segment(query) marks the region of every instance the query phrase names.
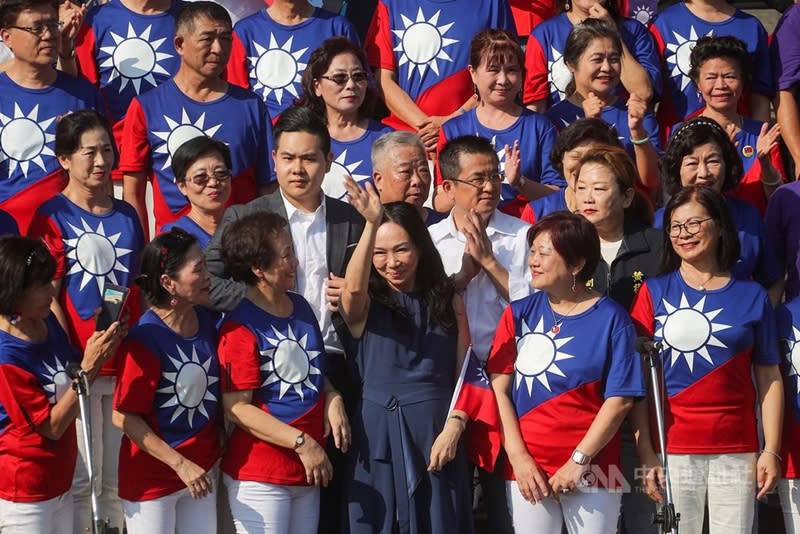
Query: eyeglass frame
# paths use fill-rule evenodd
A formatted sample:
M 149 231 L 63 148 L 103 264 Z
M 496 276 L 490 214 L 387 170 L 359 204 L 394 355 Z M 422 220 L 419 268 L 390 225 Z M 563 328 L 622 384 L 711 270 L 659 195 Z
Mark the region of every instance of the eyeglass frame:
M 679 223 L 671 224 L 668 228 L 668 235 L 672 238 L 678 238 L 684 230 L 688 235 L 693 236 L 699 233 L 702 229 L 702 223 L 715 219 L 709 216 L 708 218 L 697 220 L 690 220 L 683 223 Z M 693 232 L 688 228 L 688 224 L 697 225 L 697 229 Z M 677 229 L 677 233 L 673 233 L 675 229 Z
M 505 173 L 500 171 L 496 172 L 491 174 L 488 179 L 484 176 L 482 180 L 481 185 L 473 182 L 474 181 L 455 178 L 448 178 L 445 180 L 462 183 L 469 185 L 478 189 L 483 189 L 487 183 L 498 185 L 496 184 L 502 184 L 505 179 Z
M 336 76 L 341 75 L 347 77 L 340 82 L 335 80 L 333 76 L 327 75 L 322 75 L 318 76 L 318 79 L 324 79 L 330 81 L 341 87 L 345 86 L 351 79 L 355 84 L 367 83 L 369 79 L 369 73 L 364 71 L 361 72 L 349 73 L 342 72 L 336 74 Z M 354 75 L 362 75 L 364 76 L 363 80 L 359 81 L 354 78 Z
M 24 31 L 41 39 L 44 34 L 45 30 L 49 30 L 53 36 L 57 35 L 63 30 L 65 23 L 59 20 L 52 20 L 41 24 L 38 26 L 27 26 L 9 25 L 4 28 L 9 29 L 16 29 Z M 37 33 L 34 29 L 41 28 L 41 30 Z

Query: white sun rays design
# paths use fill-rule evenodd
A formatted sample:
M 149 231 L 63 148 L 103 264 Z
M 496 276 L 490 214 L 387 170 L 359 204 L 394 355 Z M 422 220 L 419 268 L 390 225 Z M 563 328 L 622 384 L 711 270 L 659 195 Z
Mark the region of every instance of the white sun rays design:
M 57 356 L 54 356 L 54 364 L 52 367 L 45 362 L 43 364 L 47 372 L 42 374 L 46 382 L 42 388 L 47 392 L 49 403 L 54 404 L 60 400 L 63 396 L 71 387 L 71 381 L 67 373 L 65 364 L 59 360 Z
M 164 114 L 164 118 L 170 131 L 153 131 L 153 134 L 164 142 L 154 148 L 154 152 L 167 155 L 165 163 L 161 168 L 163 170 L 171 167 L 171 160 L 172 156 L 179 147 L 186 142 L 196 137 L 202 136 L 213 137 L 222 125 L 221 123 L 207 128 L 205 126 L 205 112 L 201 113 L 193 123 L 186 110 L 182 108 L 180 121 L 175 120 Z
M 654 17 L 654 13 L 650 6 L 643 5 L 639 5 L 633 9 L 633 18 L 642 24 L 647 26 Z
M 173 58 L 172 54 L 158 51 L 167 39 L 163 38 L 150 41 L 150 33 L 153 25 L 149 25 L 139 34 L 134 30 L 133 25 L 129 22 L 126 37 L 121 36 L 113 32 L 109 32 L 110 37 L 114 41 L 113 45 L 100 47 L 99 50 L 109 56 L 98 67 L 103 68 L 112 67 L 108 79 L 109 84 L 115 79 L 120 78 L 120 87 L 118 91 L 122 92 L 130 82 L 138 95 L 140 93 L 142 80 L 155 87 L 158 83 L 152 74 L 159 74 L 167 76 L 171 74 L 158 63 L 163 60 Z
M 506 159 L 505 144 L 498 146 L 497 140 L 497 136 L 495 134 L 491 139 L 491 143 L 495 150 L 499 163 L 499 170 L 501 173 L 505 173 L 506 163 Z M 508 184 L 508 179 L 504 176 L 503 184 L 504 183 Z M 476 137 L 481 135 L 477 132 L 476 132 Z
M 683 90 L 688 86 L 691 81 L 689 74 L 691 66 L 690 56 L 692 50 L 696 44 L 698 36 L 694 26 L 690 26 L 688 39 L 675 31 L 672 32 L 676 42 L 666 44 L 666 49 L 669 53 L 666 56 L 666 63 L 673 66 L 669 77 L 676 78 L 680 78 L 680 89 Z M 714 30 L 710 30 L 706 35 L 711 36 Z
M 66 257 L 75 262 L 66 275 L 81 274 L 80 290 L 84 289 L 92 279 L 96 280 L 98 291 L 102 292 L 107 280 L 113 284 L 120 284 L 115 271 L 122 273 L 129 273 L 128 268 L 118 260 L 132 252 L 132 249 L 118 248 L 116 245 L 122 235 L 121 231 L 111 235 L 106 234 L 103 222 L 99 222 L 96 229 L 92 229 L 85 219 L 81 218 L 81 228 L 77 227 L 70 223 L 66 223 L 72 233 L 72 237 L 64 238 L 64 243 L 69 249 L 66 253 Z
M 573 74 L 569 69 L 566 64 L 562 53 L 553 47 L 551 47 L 551 54 L 553 59 L 548 61 L 547 67 L 548 71 L 548 81 L 551 94 L 557 93 L 562 100 L 566 97 L 566 91 L 567 87 L 573 78 Z
M 523 383 L 531 396 L 535 382 L 538 382 L 548 390 L 552 391 L 547 375 L 548 373 L 562 377 L 567 377 L 556 362 L 574 358 L 575 356 L 558 350 L 574 338 L 555 339 L 557 335 L 550 330 L 545 332 L 543 328 L 544 319 L 541 317 L 535 328 L 531 331 L 527 323 L 522 319 L 522 335 L 516 339 L 517 356 L 515 364 L 515 388 L 519 389 Z
M 683 356 L 688 366 L 690 373 L 694 371 L 695 354 L 712 365 L 715 366 L 707 347 L 713 347 L 728 348 L 725 344 L 713 335 L 732 326 L 714 322 L 714 319 L 722 312 L 723 308 L 710 311 L 704 311 L 706 297 L 704 296 L 693 306 L 689 305 L 686 295 L 681 293 L 680 303 L 677 307 L 671 304 L 664 298 L 663 303 L 668 314 L 655 317 L 658 327 L 655 332 L 655 336 L 663 339 L 671 352 L 671 366 L 675 365 L 679 358 Z
M 283 398 L 287 391 L 292 388 L 299 397 L 304 400 L 304 386 L 314 391 L 319 391 L 311 379 L 311 375 L 321 375 L 320 369 L 314 366 L 314 360 L 319 357 L 322 351 L 307 350 L 308 334 L 304 335 L 298 340 L 289 324 L 287 336 L 272 326 L 273 337 L 262 334 L 264 340 L 273 347 L 260 351 L 260 354 L 269 359 L 259 368 L 268 373 L 262 387 L 280 381 L 279 399 Z
M 159 408 L 166 408 L 175 407 L 170 423 L 178 419 L 186 411 L 189 426 L 193 427 L 194 416 L 198 412 L 208 420 L 210 416 L 203 401 L 214 403 L 218 400 L 208 388 L 220 379 L 208 375 L 212 361 L 210 357 L 202 363 L 197 354 L 196 347 L 192 346 L 191 356 L 187 356 L 180 346 L 176 345 L 178 357 L 167 355 L 176 372 L 162 372 L 162 377 L 171 383 L 167 386 L 158 389 L 157 393 L 171 395 Z
M 793 334 L 793 339 L 783 339 L 784 345 L 784 356 L 789 365 L 788 374 L 796 377 L 796 394 L 800 394 L 800 342 L 800 330 L 794 326 L 792 326 Z
M 322 188 L 325 194 L 331 197 L 341 200 L 345 199 L 346 195 L 346 191 L 344 185 L 344 176 L 350 176 L 358 183 L 370 178 L 370 175 L 361 174 L 357 174 L 356 171 L 362 164 L 363 160 L 347 163 L 347 148 L 332 161 L 330 170 L 325 176 L 322 183 Z
M 35 104 L 27 116 L 22 110 L 19 104 L 15 102 L 13 118 L 0 113 L 0 162 L 9 160 L 8 178 L 19 168 L 27 179 L 31 162 L 43 171 L 47 171 L 47 167 L 43 157 L 56 157 L 51 145 L 55 140 L 55 133 L 46 133 L 57 117 L 53 117 L 39 121 L 39 105 Z
M 438 27 L 441 10 L 435 12 L 427 21 L 420 6 L 414 22 L 401 13 L 401 17 L 404 28 L 391 30 L 400 41 L 392 51 L 402 52 L 397 65 L 401 66 L 411 62 L 408 71 L 407 80 L 411 78 L 416 69 L 422 77 L 429 66 L 438 77 L 439 73 L 438 60 L 453 62 L 453 60 L 443 48 L 459 42 L 458 40 L 450 38 L 444 36 L 455 23 L 451 22 Z
M 297 99 L 299 94 L 295 85 L 301 83 L 303 73 L 307 65 L 306 63 L 301 63 L 300 59 L 308 49 L 307 47 L 292 51 L 293 36 L 289 37 L 283 45 L 279 46 L 273 34 L 271 32 L 267 49 L 255 41 L 253 45 L 259 56 L 248 58 L 251 64 L 250 78 L 254 79 L 253 88 L 254 92 L 261 92 L 262 97 L 265 101 L 270 93 L 274 92 L 277 101 L 280 105 L 285 91 Z

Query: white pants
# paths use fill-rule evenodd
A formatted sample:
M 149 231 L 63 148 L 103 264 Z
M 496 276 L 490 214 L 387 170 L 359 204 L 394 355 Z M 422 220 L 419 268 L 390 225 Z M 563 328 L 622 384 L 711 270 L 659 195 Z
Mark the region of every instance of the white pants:
M 262 533 L 289 534 L 305 534 L 317 532 L 319 516 L 320 490 L 316 487 L 279 485 L 249 481 L 239 481 L 225 475 L 224 481 L 228 494 L 230 506 L 237 534 L 258 534 Z
M 123 432 L 112 425 L 113 397 L 117 378 L 109 376 L 99 376 L 90 387 L 89 405 L 92 434 L 91 449 L 96 482 L 95 489 L 97 494 L 99 518 L 109 521 L 110 526 L 119 528 L 121 533 L 123 524 L 123 515 L 122 506 L 117 492 L 118 486 L 118 472 L 119 450 Z M 79 452 L 72 487 L 74 502 L 74 534 L 92 532 L 91 488 L 86 465 L 87 452 L 84 446 L 82 427 L 84 422 L 79 416 L 76 420 L 76 429 Z
M 781 479 L 778 484 L 778 488 L 785 526 L 786 530 L 786 534 L 800 534 L 800 479 Z
M 709 514 L 709 534 L 751 534 L 756 500 L 756 453 L 735 454 L 707 455 L 668 455 L 669 470 L 676 511 L 681 514 L 679 527 L 681 534 L 702 534 L 705 504 L 707 499 Z
M 17 503 L 0 499 L 0 534 L 71 534 L 73 521 L 73 502 L 71 493 L 68 492 L 58 497 L 45 501 L 33 503 Z
M 218 487 L 215 470 L 211 473 L 215 491 L 201 499 L 193 499 L 186 488 L 166 496 L 155 499 L 143 501 L 122 501 L 128 534 L 217 534 L 217 508 L 216 504 Z
M 604 489 L 592 489 L 584 491 L 578 491 L 560 495 L 560 502 L 551 497 L 546 498 L 538 504 L 532 504 L 524 499 L 519 490 L 516 481 L 507 481 L 506 486 L 507 499 L 515 532 L 520 533 L 560 533 L 564 523 L 569 534 L 606 534 L 615 532 L 619 516 L 622 493 L 609 491 Z

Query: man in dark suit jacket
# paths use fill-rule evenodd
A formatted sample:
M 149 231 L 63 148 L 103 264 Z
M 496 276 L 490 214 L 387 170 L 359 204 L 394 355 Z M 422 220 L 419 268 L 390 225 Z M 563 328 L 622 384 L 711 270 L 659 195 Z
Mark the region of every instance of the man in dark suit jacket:
M 245 295 L 245 285 L 232 280 L 227 276 L 221 244 L 225 229 L 231 222 L 255 212 L 264 211 L 276 213 L 287 219 L 298 261 L 296 289 L 309 301 L 319 321 L 327 353 L 327 376 L 342 395 L 349 409 L 357 396 L 356 387 L 345 364 L 344 351 L 350 335 L 340 316 L 328 310 L 326 294 L 330 273 L 343 277 L 349 260 L 362 232 L 364 220 L 349 204 L 322 194 L 321 183 L 331 164 L 330 138 L 327 128 L 319 117 L 306 108 L 287 108 L 273 128 L 275 150 L 273 156 L 279 189 L 273 193 L 256 199 L 246 204 L 229 207 L 206 251 L 207 264 L 212 276 L 211 299 L 213 307 L 221 311 L 232 310 Z M 334 466 L 334 478 L 322 494 L 322 512 L 320 518 L 320 532 L 338 532 L 341 491 L 337 488 L 342 478 L 343 463 L 338 457 L 338 452 L 331 446 L 327 451 Z

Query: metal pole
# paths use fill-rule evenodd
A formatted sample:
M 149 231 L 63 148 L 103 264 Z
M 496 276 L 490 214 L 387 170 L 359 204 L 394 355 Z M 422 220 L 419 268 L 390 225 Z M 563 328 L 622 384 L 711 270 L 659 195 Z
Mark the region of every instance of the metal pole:
M 88 404 L 89 387 L 88 380 L 88 376 L 84 370 L 78 370 L 73 385 L 73 389 L 77 392 L 80 413 L 82 424 L 82 434 L 84 446 L 86 453 L 86 466 L 90 484 L 90 495 L 93 520 L 92 525 L 92 530 L 93 534 L 103 534 L 104 530 L 103 521 L 99 518 L 98 505 L 95 483 L 96 482 L 93 464 L 91 441 L 91 419 Z

